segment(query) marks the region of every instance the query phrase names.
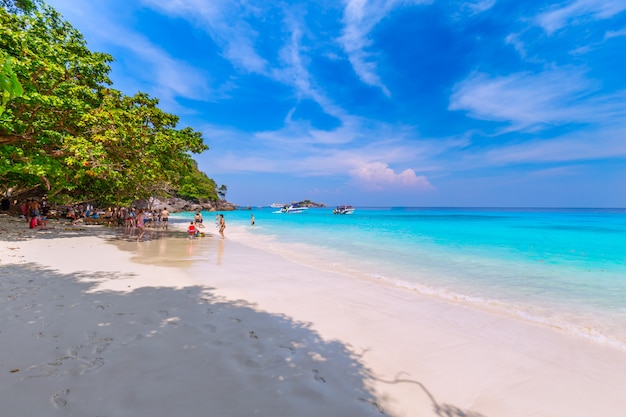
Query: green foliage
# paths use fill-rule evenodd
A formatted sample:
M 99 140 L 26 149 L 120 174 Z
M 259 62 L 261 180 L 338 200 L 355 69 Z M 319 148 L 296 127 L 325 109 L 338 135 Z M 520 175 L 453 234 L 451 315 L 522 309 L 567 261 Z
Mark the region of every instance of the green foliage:
M 221 185 L 217 191 L 218 195 L 224 200 L 227 192 L 227 186 L 225 185 Z
M 218 199 L 215 181 L 202 172 L 200 172 L 195 165 L 191 172 L 181 178 L 180 185 L 176 192 L 176 195 L 181 198 L 198 202 L 202 202 L 206 200 L 211 201 L 217 201 Z
M 39 0 L 0 0 L 0 5 L 5 9 L 11 13 L 15 14 L 20 13 L 28 13 L 34 11 L 42 2 Z
M 119 91 L 108 89 L 104 93 L 101 105 L 85 116 L 80 124 L 87 134 L 66 139 L 66 150 L 65 163 L 74 169 L 73 183 L 85 184 L 84 188 L 101 190 L 101 194 L 113 195 L 118 194 L 134 198 L 144 199 L 156 193 L 167 189 L 166 184 L 171 184 L 173 189 L 182 177 L 192 172 L 195 164 L 188 152 L 199 153 L 208 148 L 203 144 L 201 134 L 189 128 L 175 130 L 178 117 L 164 112 L 157 107 L 158 101 L 143 93 L 139 93 L 132 97 L 123 96 Z
M 0 51 L 0 116 L 4 111 L 5 107 L 9 100 L 23 95 L 23 89 L 12 67 L 12 60 L 4 54 L 4 52 Z
M 67 22 L 53 9 L 37 0 L 27 1 L 0 0 L 5 7 L 0 10 L 0 83 L 4 112 L 0 114 L 0 182 L 24 188 L 38 184 L 47 190 L 52 200 L 98 201 L 104 204 L 122 203 L 159 194 L 168 194 L 176 191 L 197 199 L 215 197 L 215 183 L 199 171 L 190 154 L 206 150 L 201 134 L 190 128 L 177 129 L 178 117 L 158 109 L 158 100 L 142 92 L 130 97 L 108 87 L 111 55 L 90 52 L 82 35 Z

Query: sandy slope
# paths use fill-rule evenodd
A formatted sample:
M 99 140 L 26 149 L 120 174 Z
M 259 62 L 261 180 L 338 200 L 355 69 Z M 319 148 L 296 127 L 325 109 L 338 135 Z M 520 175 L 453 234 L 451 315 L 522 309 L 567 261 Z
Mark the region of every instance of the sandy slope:
M 277 255 L 246 246 L 229 236 L 224 240 L 213 237 L 191 241 L 182 237 L 163 238 L 137 243 L 99 227 L 68 230 L 62 226 L 18 236 L 23 225 L 0 219 L 0 296 L 2 311 L 0 367 L 0 401 L 4 416 L 268 416 L 509 416 L 622 416 L 626 406 L 626 353 L 549 329 L 426 298 L 400 289 L 298 265 Z

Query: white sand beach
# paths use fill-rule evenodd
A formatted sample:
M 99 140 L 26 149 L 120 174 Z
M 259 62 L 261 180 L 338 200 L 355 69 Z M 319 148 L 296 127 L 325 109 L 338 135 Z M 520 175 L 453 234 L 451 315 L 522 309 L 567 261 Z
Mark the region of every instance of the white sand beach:
M 160 417 L 185 416 L 373 416 L 412 417 L 419 416 L 474 417 L 622 417 L 626 408 L 626 352 L 560 331 L 419 295 L 403 289 L 297 264 L 276 254 L 246 245 L 240 234 L 191 240 L 171 230 L 167 237 L 140 242 L 124 238 L 104 227 L 69 228 L 54 224 L 47 230 L 31 231 L 11 218 L 0 218 L 0 298 L 2 305 L 0 369 L 0 402 L 3 416 Z

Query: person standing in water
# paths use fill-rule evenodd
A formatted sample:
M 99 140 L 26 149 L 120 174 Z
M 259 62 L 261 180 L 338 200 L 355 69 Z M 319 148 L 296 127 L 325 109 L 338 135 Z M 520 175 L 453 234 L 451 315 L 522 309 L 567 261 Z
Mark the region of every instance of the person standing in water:
M 203 227 L 202 222 L 203 222 L 203 218 L 201 213 L 200 211 L 196 211 L 194 218 L 194 222 L 196 223 L 196 227 Z
M 167 207 L 164 207 L 160 214 L 161 221 L 164 229 L 166 230 L 168 229 L 169 217 L 169 213 L 167 209 Z
M 224 229 L 226 228 L 225 219 L 223 214 L 220 214 L 219 231 L 220 234 L 223 240 L 225 238 L 224 233 Z
M 137 239 L 138 243 L 142 238 L 145 232 L 145 223 L 144 225 L 145 219 L 145 213 L 143 209 L 142 208 L 136 218 L 136 228 L 138 229 L 139 233 Z
M 254 214 L 251 214 L 251 225 L 254 225 L 255 223 L 255 219 Z

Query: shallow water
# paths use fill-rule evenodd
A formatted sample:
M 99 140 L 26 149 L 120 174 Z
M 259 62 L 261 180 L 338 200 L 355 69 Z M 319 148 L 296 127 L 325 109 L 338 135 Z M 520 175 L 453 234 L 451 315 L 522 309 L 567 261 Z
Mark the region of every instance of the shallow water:
M 626 348 L 626 209 L 508 209 L 412 208 L 358 208 L 353 215 L 333 215 L 332 209 L 311 209 L 299 214 L 278 214 L 268 207 L 224 213 L 228 224 L 225 234 L 244 234 L 248 242 L 315 267 L 348 273 L 360 278 L 380 280 L 425 294 L 469 304 L 566 330 L 599 341 Z M 211 228 L 216 213 L 203 213 L 207 227 Z M 256 217 L 256 225 L 250 226 L 250 214 Z M 191 212 L 181 217 L 192 217 Z

